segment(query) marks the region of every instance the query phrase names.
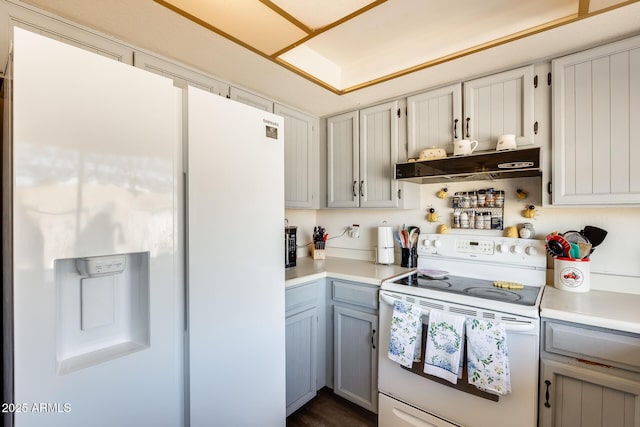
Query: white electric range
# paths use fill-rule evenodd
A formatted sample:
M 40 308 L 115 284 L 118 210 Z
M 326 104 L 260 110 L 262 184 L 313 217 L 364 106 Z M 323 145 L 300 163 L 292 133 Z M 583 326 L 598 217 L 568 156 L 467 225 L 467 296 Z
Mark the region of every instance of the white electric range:
M 418 271 L 382 283 L 380 294 L 379 411 L 379 426 L 483 426 L 502 427 L 513 426 L 516 419 L 519 426 L 535 427 L 537 422 L 538 361 L 539 355 L 539 306 L 546 279 L 546 256 L 544 241 L 528 239 L 452 234 L 422 234 L 418 242 Z M 419 306 L 422 310 L 425 332 L 430 310 L 439 310 L 459 315 L 504 323 L 506 327 L 512 392 L 504 397 L 478 391 L 461 379 L 456 386 L 423 373 L 419 363 L 415 363 L 412 369 L 404 368 L 387 357 L 391 319 L 395 299 Z

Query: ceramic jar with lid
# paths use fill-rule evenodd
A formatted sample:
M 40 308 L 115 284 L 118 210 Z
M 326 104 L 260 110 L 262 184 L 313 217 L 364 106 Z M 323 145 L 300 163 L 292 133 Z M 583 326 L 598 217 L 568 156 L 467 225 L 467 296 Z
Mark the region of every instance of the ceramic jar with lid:
M 519 236 L 522 238 L 529 239 L 533 239 L 535 236 L 535 231 L 533 225 L 530 223 L 523 223 L 523 224 L 519 231 Z

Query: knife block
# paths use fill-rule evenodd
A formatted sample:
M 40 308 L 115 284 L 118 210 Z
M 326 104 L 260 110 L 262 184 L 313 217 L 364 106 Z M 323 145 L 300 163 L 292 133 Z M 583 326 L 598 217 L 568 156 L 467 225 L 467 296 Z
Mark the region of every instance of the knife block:
M 315 260 L 324 260 L 326 256 L 325 253 L 325 242 L 314 242 L 314 244 L 312 244 L 311 251 L 312 258 Z

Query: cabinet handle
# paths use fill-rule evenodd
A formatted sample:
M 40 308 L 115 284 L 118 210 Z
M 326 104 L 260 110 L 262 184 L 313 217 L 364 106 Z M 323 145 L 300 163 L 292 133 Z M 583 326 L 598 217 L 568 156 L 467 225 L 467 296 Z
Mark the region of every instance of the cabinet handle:
M 545 401 L 544 405 L 546 408 L 550 408 L 551 406 L 549 402 L 550 395 L 549 392 L 549 388 L 551 384 L 551 383 L 549 380 L 545 380 L 546 388 L 545 397 Z
M 454 128 L 453 126 L 454 134 L 454 139 L 455 139 L 459 138 L 457 136 L 457 125 L 459 121 L 459 119 L 455 119 L 454 122 Z
M 356 188 L 357 181 L 353 181 L 352 190 L 352 197 L 355 199 L 357 197 Z
M 373 328 L 373 332 L 371 336 L 371 344 L 373 349 L 375 349 L 376 348 L 375 343 L 374 341 L 375 337 L 376 330 L 374 329 Z
M 363 189 L 364 185 L 364 180 L 362 180 L 360 181 L 359 192 L 361 197 L 364 197 Z
M 467 138 L 470 137 L 469 130 L 469 123 L 471 119 L 469 118 L 470 117 L 466 118 L 466 136 Z

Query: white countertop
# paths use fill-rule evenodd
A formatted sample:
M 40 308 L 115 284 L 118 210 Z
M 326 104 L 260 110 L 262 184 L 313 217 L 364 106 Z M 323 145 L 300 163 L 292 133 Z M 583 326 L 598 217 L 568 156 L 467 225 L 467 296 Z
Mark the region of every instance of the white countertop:
M 640 333 L 640 295 L 597 290 L 581 293 L 564 291 L 548 285 L 544 292 L 540 308 L 542 318 L 543 317 L 635 333 Z
M 380 285 L 385 280 L 414 270 L 396 265 L 382 265 L 369 261 L 358 260 L 345 258 L 329 257 L 324 260 L 315 260 L 310 257 L 303 257 L 296 260 L 296 267 L 289 268 L 285 270 L 285 286 L 288 287 L 326 277 L 330 277 L 340 279 L 353 281 L 375 285 Z

